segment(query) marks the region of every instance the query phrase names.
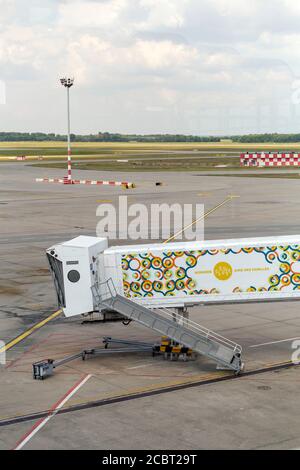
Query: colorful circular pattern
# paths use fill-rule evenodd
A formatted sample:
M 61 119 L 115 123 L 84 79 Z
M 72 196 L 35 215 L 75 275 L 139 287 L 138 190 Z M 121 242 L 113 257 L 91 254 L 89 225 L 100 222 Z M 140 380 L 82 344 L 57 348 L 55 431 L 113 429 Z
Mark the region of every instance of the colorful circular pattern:
M 222 254 L 222 257 L 229 253 L 235 255 L 242 253 L 248 254 L 257 253 L 265 257 L 266 262 L 270 265 L 278 262 L 278 271 L 267 278 L 264 285 L 256 287 L 250 285 L 244 289 L 237 285 L 231 292 L 258 292 L 280 290 L 288 287 L 293 290 L 300 289 L 300 246 L 296 245 L 286 246 L 248 247 L 233 249 L 224 248 L 207 250 L 175 251 L 165 251 L 159 256 L 150 252 L 139 254 L 122 255 L 123 285 L 126 297 L 135 297 L 139 296 L 146 297 L 153 296 L 153 294 L 165 296 L 174 296 L 177 292 L 186 295 L 196 295 L 219 294 L 218 289 L 213 286 L 209 289 L 202 289 L 193 275 L 193 271 L 200 262 L 201 267 L 205 266 L 205 258 Z M 226 262 L 220 261 L 215 267 L 214 273 L 219 280 L 227 280 L 233 275 L 233 268 Z

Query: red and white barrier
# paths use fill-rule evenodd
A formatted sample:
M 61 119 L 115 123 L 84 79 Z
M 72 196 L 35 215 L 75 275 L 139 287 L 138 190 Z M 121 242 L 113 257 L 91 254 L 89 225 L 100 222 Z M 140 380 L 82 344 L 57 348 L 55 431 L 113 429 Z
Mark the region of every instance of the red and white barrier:
M 240 165 L 243 166 L 269 167 L 275 167 L 296 166 L 300 166 L 300 154 L 290 153 L 242 153 L 240 156 Z
M 65 183 L 64 179 L 52 178 L 36 178 L 36 182 L 40 182 L 55 183 L 62 183 L 66 184 Z
M 36 178 L 36 182 L 56 183 L 67 184 L 75 184 L 96 185 L 100 185 L 119 186 L 123 186 L 127 188 L 133 188 L 135 187 L 134 183 L 130 182 L 122 181 L 124 182 L 109 181 L 87 180 L 70 180 L 68 176 L 62 179 L 56 178 Z
M 101 185 L 120 186 L 124 186 L 133 187 L 133 183 L 131 182 L 122 182 L 108 181 L 82 180 L 73 180 L 73 184 L 78 184 L 97 185 Z
M 133 188 L 136 186 L 131 182 L 106 181 L 92 180 L 72 180 L 72 167 L 71 156 L 70 137 L 68 137 L 68 150 L 67 171 L 67 175 L 63 179 L 57 178 L 36 178 L 36 182 L 56 183 L 67 184 L 65 185 L 74 184 L 97 185 L 122 186 L 128 189 L 129 188 Z M 70 134 L 67 135 L 70 136 Z

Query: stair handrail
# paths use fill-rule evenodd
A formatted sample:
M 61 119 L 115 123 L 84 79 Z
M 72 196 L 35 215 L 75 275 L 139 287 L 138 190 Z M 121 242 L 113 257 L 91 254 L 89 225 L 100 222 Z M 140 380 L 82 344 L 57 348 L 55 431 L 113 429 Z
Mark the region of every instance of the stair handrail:
M 155 310 L 158 310 L 169 319 L 173 319 L 173 322 L 175 317 L 177 323 L 178 319 L 182 320 L 182 326 L 187 328 L 193 330 L 198 333 L 200 332 L 202 337 L 203 336 L 208 339 L 211 339 L 226 346 L 230 348 L 235 352 L 242 353 L 242 346 L 219 334 L 197 323 L 192 320 L 181 315 L 174 311 L 168 311 L 164 308 L 158 308 Z
M 167 310 L 163 307 L 154 309 L 155 311 L 159 311 L 159 315 L 179 324 L 178 320 L 182 320 L 182 327 L 195 332 L 205 338 L 210 339 L 231 349 L 235 353 L 242 353 L 242 346 L 221 335 L 187 318 L 186 318 L 174 311 Z M 111 277 L 105 281 L 99 282 L 93 286 L 96 290 L 99 296 L 100 300 L 104 301 L 117 296 L 117 291 L 113 281 Z M 103 294 L 102 286 L 105 286 L 105 290 Z M 127 300 L 131 300 L 125 297 L 121 297 Z

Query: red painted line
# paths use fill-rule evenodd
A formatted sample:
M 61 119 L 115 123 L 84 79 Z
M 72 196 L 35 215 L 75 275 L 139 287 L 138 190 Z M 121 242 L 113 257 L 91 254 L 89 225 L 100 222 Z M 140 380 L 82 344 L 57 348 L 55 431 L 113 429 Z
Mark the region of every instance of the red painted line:
M 91 376 L 91 374 L 87 374 L 77 382 L 51 407 L 47 416 L 42 418 L 35 423 L 22 437 L 16 444 L 13 450 L 20 450 L 38 431 L 52 417 L 57 413 L 58 409 L 62 407 L 63 405 Z
M 50 334 L 44 339 L 35 344 L 31 347 L 22 353 L 20 356 L 13 360 L 9 362 L 10 363 L 5 366 L 5 369 L 9 369 L 10 368 L 20 361 L 22 359 L 28 354 L 37 348 L 42 344 L 44 344 L 49 340 L 52 335 L 53 334 Z

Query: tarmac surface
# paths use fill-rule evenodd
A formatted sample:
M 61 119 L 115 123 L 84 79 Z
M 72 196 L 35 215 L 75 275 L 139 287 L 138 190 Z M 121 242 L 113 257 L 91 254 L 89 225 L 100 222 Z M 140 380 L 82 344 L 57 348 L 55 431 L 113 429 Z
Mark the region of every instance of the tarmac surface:
M 130 449 L 279 448 L 286 449 L 300 447 L 300 413 L 297 401 L 299 382 L 299 369 L 293 368 L 213 384 L 56 415 L 31 434 L 37 419 L 1 427 L 1 420 L 50 409 L 69 393 L 65 407 L 175 384 L 221 376 L 224 372 L 216 370 L 214 364 L 202 357 L 190 362 L 173 362 L 145 353 L 93 358 L 86 361 L 77 360 L 59 368 L 52 377 L 44 381 L 33 381 L 32 376 L 32 362 L 47 358 L 57 359 L 84 349 L 101 346 L 103 335 L 154 342 L 160 338 L 153 332 L 133 323 L 126 327 L 121 323 L 82 323 L 82 318 L 65 319 L 62 315 L 17 344 L 7 352 L 7 364 L 0 368 L 0 449 L 12 449 L 30 433 L 23 449 Z M 36 168 L 23 163 L 0 163 L 0 339 L 8 342 L 57 309 L 55 294 L 44 251 L 53 244 L 80 235 L 95 235 L 97 222 L 96 209 L 101 202 L 110 201 L 116 206 L 120 195 L 128 195 L 128 203 L 203 203 L 206 212 L 227 198 L 229 194 L 236 197 L 205 219 L 205 239 L 216 239 L 299 234 L 300 207 L 297 203 L 300 195 L 298 180 L 204 176 L 199 173 L 119 173 L 84 171 L 74 171 L 74 179 L 133 180 L 138 187 L 128 190 L 117 187 L 35 183 L 35 177 L 62 177 L 61 170 Z M 286 302 L 199 306 L 190 310 L 190 318 L 242 345 L 246 371 L 291 359 L 293 341 L 300 336 L 300 315 L 298 302 Z M 81 380 L 86 380 L 72 396 L 74 388 Z M 159 180 L 163 186 L 154 186 Z

